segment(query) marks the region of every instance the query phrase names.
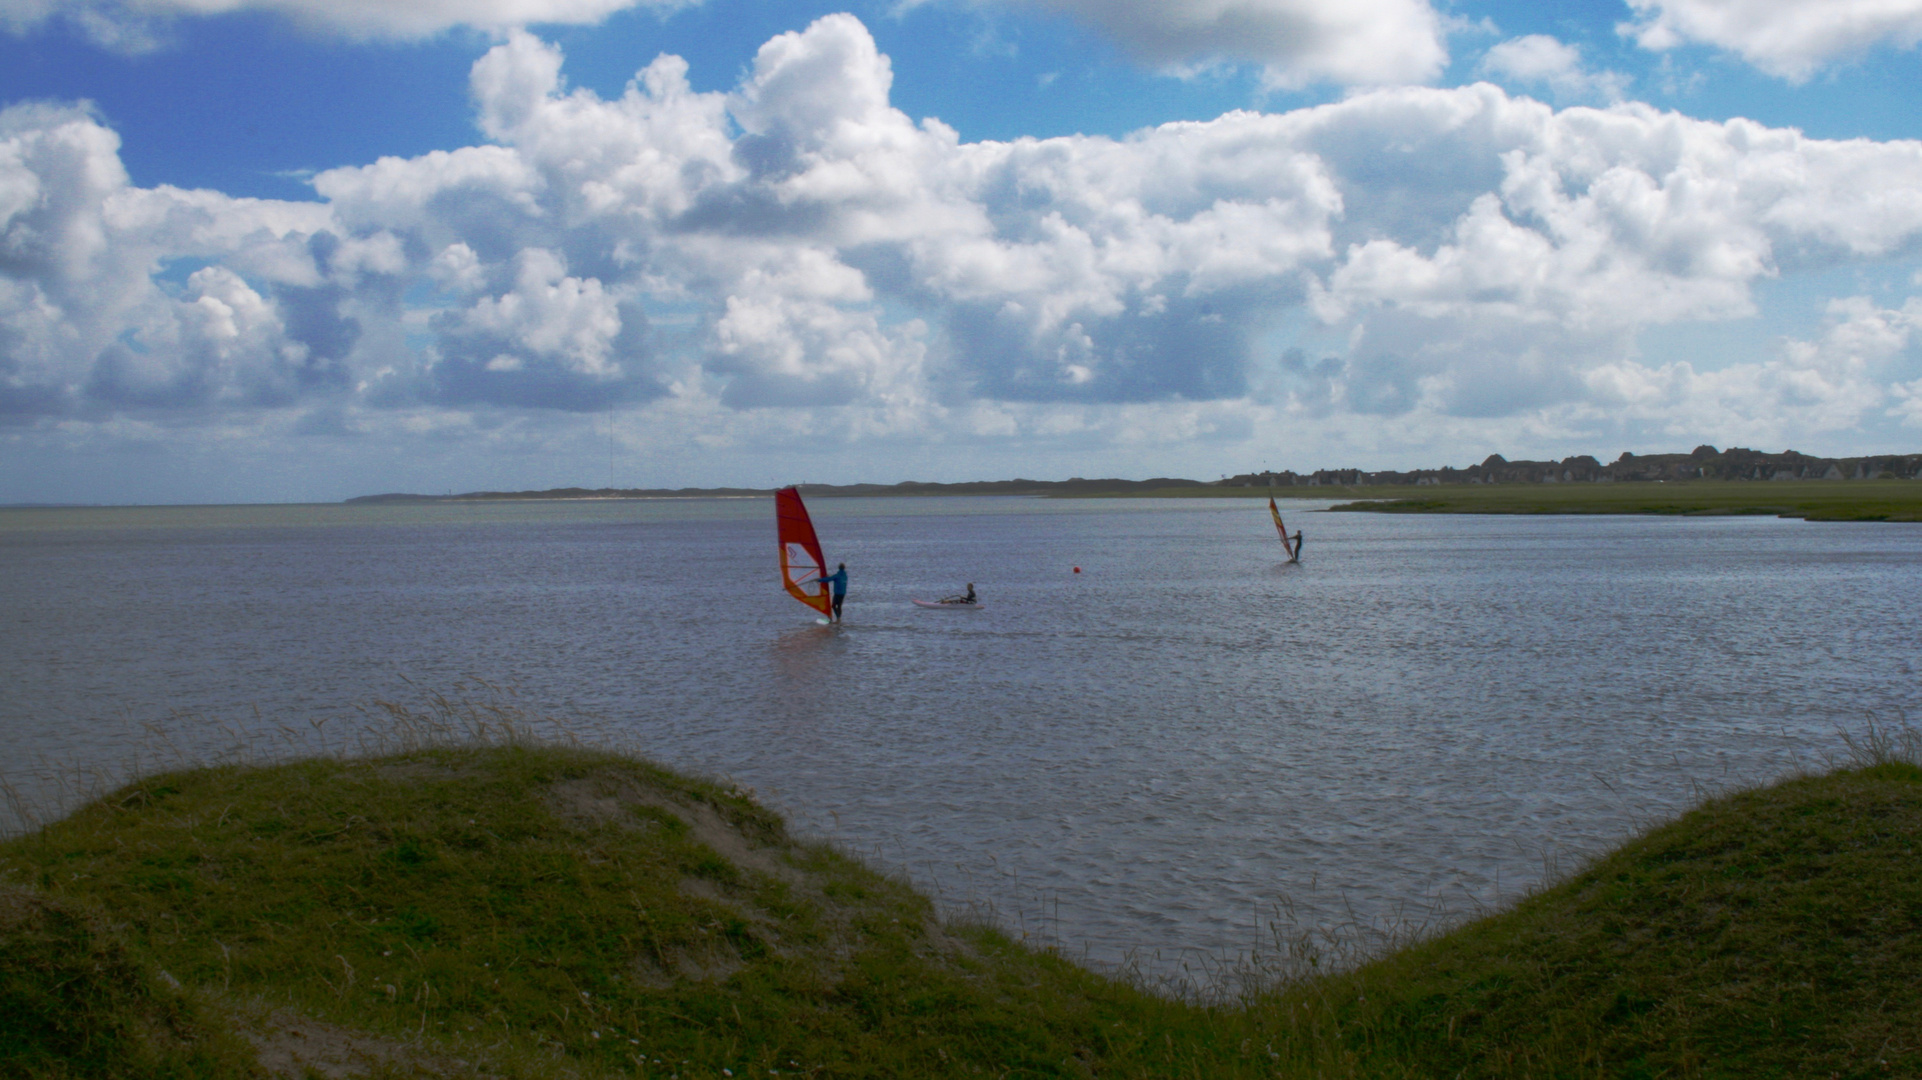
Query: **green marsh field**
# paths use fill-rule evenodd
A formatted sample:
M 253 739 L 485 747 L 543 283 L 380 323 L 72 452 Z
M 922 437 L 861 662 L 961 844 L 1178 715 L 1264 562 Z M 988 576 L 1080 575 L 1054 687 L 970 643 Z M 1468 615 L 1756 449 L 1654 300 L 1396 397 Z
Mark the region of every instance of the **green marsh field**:
M 1922 521 L 1922 482 L 1903 480 L 1824 481 L 1818 480 L 1752 481 L 1702 480 L 1679 482 L 1457 484 L 1429 486 L 1315 486 L 1173 489 L 1151 493 L 1158 497 L 1236 497 L 1294 499 L 1345 499 L 1334 511 L 1397 513 L 1709 515 L 1766 515 L 1820 521 Z

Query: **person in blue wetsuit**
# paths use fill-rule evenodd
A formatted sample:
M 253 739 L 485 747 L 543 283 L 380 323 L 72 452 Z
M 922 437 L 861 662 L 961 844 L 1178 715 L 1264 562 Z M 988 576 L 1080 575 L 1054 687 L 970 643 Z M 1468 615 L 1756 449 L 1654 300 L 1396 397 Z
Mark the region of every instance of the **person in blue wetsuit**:
M 841 619 L 843 605 L 847 589 L 848 575 L 845 563 L 838 563 L 836 573 L 812 579 L 816 582 L 827 584 L 831 589 L 832 618 L 835 622 Z

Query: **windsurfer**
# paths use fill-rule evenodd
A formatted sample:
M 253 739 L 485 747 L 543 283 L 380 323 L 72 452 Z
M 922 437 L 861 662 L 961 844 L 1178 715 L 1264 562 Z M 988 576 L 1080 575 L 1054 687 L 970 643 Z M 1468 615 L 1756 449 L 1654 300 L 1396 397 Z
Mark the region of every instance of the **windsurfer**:
M 1300 535 L 1299 531 L 1291 538 L 1286 529 L 1273 495 L 1269 499 L 1272 520 L 1280 541 L 1289 557 L 1288 562 L 1299 562 Z
M 832 617 L 836 622 L 841 619 L 843 605 L 847 589 L 848 575 L 846 566 L 844 562 L 838 564 L 835 574 L 815 578 L 813 582 L 827 584 L 831 587 L 832 609 Z
M 968 583 L 965 595 L 944 598 L 939 602 L 943 604 L 963 604 L 970 605 L 978 603 L 978 601 L 973 583 Z

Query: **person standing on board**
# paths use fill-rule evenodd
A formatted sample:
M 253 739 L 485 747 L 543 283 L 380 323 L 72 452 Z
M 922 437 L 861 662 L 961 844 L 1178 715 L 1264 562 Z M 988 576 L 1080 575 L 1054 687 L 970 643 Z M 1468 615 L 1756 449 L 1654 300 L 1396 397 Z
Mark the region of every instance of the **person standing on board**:
M 1293 538 L 1293 544 L 1290 562 L 1299 562 L 1302 548 L 1302 533 L 1299 529 Z
M 817 583 L 827 584 L 831 587 L 832 617 L 833 621 L 840 621 L 847 588 L 848 575 L 845 563 L 838 563 L 836 573 L 812 579 Z

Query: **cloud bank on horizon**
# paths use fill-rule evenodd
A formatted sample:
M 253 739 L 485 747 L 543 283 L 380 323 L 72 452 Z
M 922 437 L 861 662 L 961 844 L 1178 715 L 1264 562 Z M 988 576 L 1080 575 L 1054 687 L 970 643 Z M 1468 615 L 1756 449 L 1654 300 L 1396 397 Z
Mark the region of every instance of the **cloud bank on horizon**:
M 353 479 L 278 481 L 328 497 L 461 475 L 463 460 L 532 486 L 596 478 L 542 470 L 559 448 L 616 438 L 633 484 L 773 482 L 790 463 L 817 479 L 959 479 L 1006 472 L 1182 472 L 1333 464 L 1435 464 L 1500 451 L 1662 449 L 1711 440 L 1840 452 L 1912 446 L 1922 428 L 1922 141 L 1824 138 L 1744 119 L 1705 121 L 1624 98 L 1629 81 L 1546 34 L 1507 38 L 1484 51 L 1477 72 L 1594 105 L 1556 107 L 1487 82 L 1432 86 L 1448 61 L 1444 21 L 1422 0 L 1373 0 L 1343 10 L 1297 0 L 1045 1 L 1154 65 L 1239 62 L 1278 88 L 1326 81 L 1356 88 L 1323 104 L 1165 124 L 1125 135 L 968 142 L 936 118 L 916 121 L 891 103 L 894 68 L 860 18 L 836 13 L 764 42 L 734 88 L 696 91 L 683 58 L 661 54 L 616 97 L 569 85 L 562 48 L 513 24 L 600 20 L 626 0 L 499 0 L 491 5 L 262 3 L 349 35 L 428 35 L 458 22 L 502 31 L 470 72 L 479 143 L 318 172 L 312 201 L 276 201 L 132 182 L 114 129 L 85 105 L 29 101 L 0 110 L 0 393 L 1 497 L 47 498 L 46 470 L 118 447 L 172 447 L 202 463 L 258 452 L 285 475 L 324 445 L 356 469 Z M 1624 33 L 1649 50 L 1703 42 L 1792 81 L 1872 47 L 1914 45 L 1922 3 L 1802 5 L 1740 0 L 1634 0 Z M 1645 342 L 1667 330 L 1756 321 L 1761 291 L 1807 277 L 1831 289 L 1818 319 L 1751 355 L 1707 362 L 1678 347 L 1652 356 Z M 105 25 L 238 7 L 245 0 L 153 0 L 88 7 Z M 1897 274 L 1898 295 L 1842 287 L 1850 267 Z M 22 27 L 51 16 L 39 0 L 4 0 L 0 18 Z M 394 456 L 440 462 L 433 471 L 380 470 Z

